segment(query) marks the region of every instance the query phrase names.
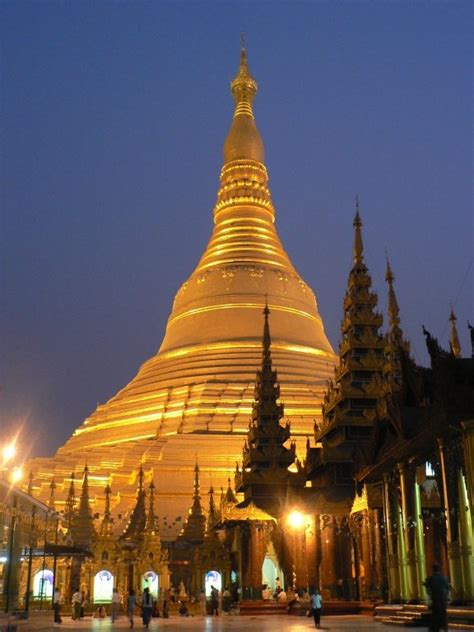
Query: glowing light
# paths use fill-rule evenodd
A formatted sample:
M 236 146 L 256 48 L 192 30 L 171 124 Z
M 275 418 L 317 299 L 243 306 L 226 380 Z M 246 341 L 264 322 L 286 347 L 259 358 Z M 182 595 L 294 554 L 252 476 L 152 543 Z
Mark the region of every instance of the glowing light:
M 291 527 L 296 529 L 301 528 L 304 524 L 304 515 L 300 512 L 296 510 L 294 510 L 289 514 L 288 519 L 288 523 Z
M 3 458 L 4 463 L 6 463 L 12 459 L 13 459 L 16 454 L 16 446 L 15 442 L 11 442 L 11 443 L 5 446 L 4 447 L 2 452 Z
M 15 483 L 21 480 L 23 476 L 23 473 L 21 469 L 22 468 L 16 467 L 12 470 L 11 475 L 11 480 L 14 484 Z

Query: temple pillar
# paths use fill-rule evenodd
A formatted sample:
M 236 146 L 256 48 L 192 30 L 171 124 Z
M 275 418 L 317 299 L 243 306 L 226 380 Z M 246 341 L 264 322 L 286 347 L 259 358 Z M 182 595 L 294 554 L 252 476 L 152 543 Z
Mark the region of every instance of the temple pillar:
M 424 533 L 424 525 L 421 498 L 421 491 L 420 486 L 416 480 L 413 481 L 414 489 L 414 510 L 415 532 L 415 546 L 417 573 L 417 586 L 419 598 L 421 600 L 426 601 L 427 597 L 427 594 L 424 582 L 427 576 Z
M 398 555 L 397 515 L 394 512 L 394 504 L 392 501 L 392 495 L 390 487 L 390 479 L 388 474 L 383 474 L 383 504 L 385 528 L 385 535 L 387 554 L 389 601 L 391 603 L 401 601 L 401 590 L 400 567 Z
M 319 569 L 317 565 L 317 548 L 318 548 L 316 535 L 316 523 L 319 522 L 319 516 L 311 515 L 308 524 L 306 531 L 306 565 L 308 581 L 308 586 L 319 587 Z
M 457 522 L 458 507 L 454 499 L 450 493 L 450 482 L 453 488 L 452 481 L 448 481 L 447 460 L 446 449 L 443 439 L 438 439 L 441 473 L 443 494 L 444 510 L 446 521 L 446 529 L 448 560 L 451 589 L 453 600 L 463 599 L 463 582 L 458 535 Z M 456 486 L 457 481 L 454 481 L 454 486 Z
M 415 528 L 416 518 L 414 498 L 414 482 L 411 471 L 407 471 L 405 464 L 399 462 L 398 467 L 400 482 L 403 543 L 406 560 L 407 594 L 406 597 L 409 601 L 417 601 L 420 597 L 418 587 L 417 569 L 415 543 Z
M 373 546 L 375 562 L 374 566 L 376 579 L 375 584 L 377 595 L 378 598 L 382 598 L 384 594 L 385 577 L 384 570 L 384 558 L 379 509 L 373 509 L 371 513 L 370 524 L 373 534 L 374 544 Z
M 460 543 L 460 552 L 463 580 L 464 600 L 470 601 L 474 601 L 474 568 L 473 545 L 473 532 L 471 511 L 465 481 L 462 470 L 459 470 L 458 477 L 459 501 L 459 521 Z
M 336 532 L 335 517 L 328 515 L 322 515 L 320 519 L 321 535 L 321 588 L 327 590 L 333 598 L 337 595 L 336 555 Z
M 361 560 L 364 570 L 364 580 L 360 598 L 368 598 L 373 592 L 373 577 L 371 544 L 369 518 L 369 512 L 368 509 L 362 512 L 360 527 L 360 542 Z
M 465 476 L 467 495 L 469 502 L 471 516 L 474 515 L 474 418 L 473 420 L 463 421 L 461 425 L 463 429 L 463 450 L 464 454 Z

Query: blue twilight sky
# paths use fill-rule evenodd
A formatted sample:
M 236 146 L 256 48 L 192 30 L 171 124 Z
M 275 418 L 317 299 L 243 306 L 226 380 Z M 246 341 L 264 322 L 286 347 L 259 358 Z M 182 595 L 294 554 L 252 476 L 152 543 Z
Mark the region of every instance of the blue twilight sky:
M 1 52 L 1 311 L 0 441 L 22 423 L 24 443 L 36 454 L 52 453 L 96 406 L 114 394 L 159 347 L 175 292 L 193 269 L 210 235 L 223 143 L 233 113 L 228 84 L 238 65 L 240 31 L 245 30 L 250 66 L 260 86 L 254 110 L 265 144 L 279 233 L 297 269 L 316 292 L 329 338 L 337 346 L 343 295 L 351 260 L 354 195 L 360 195 L 367 263 L 385 310 L 384 261 L 386 248 L 392 261 L 404 328 L 417 360 L 426 364 L 422 322 L 447 346 L 449 304 L 454 301 L 464 353 L 469 354 L 466 320 L 474 321 L 472 246 L 472 2 L 417 2 L 264 2 L 24 1 L 3 1 L 0 6 Z

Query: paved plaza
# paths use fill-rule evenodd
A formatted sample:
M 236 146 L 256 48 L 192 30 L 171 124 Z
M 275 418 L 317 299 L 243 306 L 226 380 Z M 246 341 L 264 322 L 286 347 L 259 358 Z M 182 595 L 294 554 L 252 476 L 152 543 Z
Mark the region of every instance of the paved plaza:
M 170 632 L 306 632 L 315 629 L 311 619 L 305 617 L 271 616 L 233 616 L 205 617 L 199 616 L 186 618 L 174 617 L 166 620 L 160 619 L 153 619 L 149 629 L 153 632 L 163 631 Z M 18 622 L 18 632 L 44 632 L 63 629 L 68 632 L 110 632 L 129 629 L 129 625 L 124 616 L 112 625 L 109 618 L 104 620 L 90 619 L 78 622 L 65 617 L 62 624 L 54 626 L 51 618 L 42 616 L 37 618 L 33 617 L 30 621 Z M 387 626 L 375 622 L 372 617 L 362 616 L 333 616 L 322 620 L 322 629 L 334 632 L 388 632 L 400 629 L 396 626 Z M 144 629 L 140 619 L 136 617 L 134 629 L 140 631 Z M 4 632 L 5 623 L 0 620 L 0 630 Z M 417 628 L 420 632 L 424 632 L 428 628 Z

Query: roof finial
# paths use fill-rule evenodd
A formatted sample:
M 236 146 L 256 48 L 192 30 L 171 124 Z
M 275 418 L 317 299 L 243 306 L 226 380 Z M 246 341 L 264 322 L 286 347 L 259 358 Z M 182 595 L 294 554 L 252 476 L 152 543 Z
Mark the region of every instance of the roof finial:
M 354 230 L 354 238 L 353 255 L 355 264 L 361 264 L 363 259 L 363 244 L 361 230 L 362 224 L 359 212 L 359 199 L 357 194 L 356 199 L 356 212 L 355 217 L 353 222 Z
M 392 332 L 399 327 L 400 323 L 399 312 L 399 308 L 394 289 L 393 284 L 395 278 L 391 268 L 388 256 L 386 251 L 386 274 L 385 278 L 388 285 L 388 311 L 390 328 Z
M 234 114 L 234 118 L 240 114 L 247 114 L 253 118 L 252 103 L 258 88 L 257 83 L 249 71 L 244 37 L 241 33 L 241 46 L 239 70 L 231 84 L 231 90 L 237 107 Z
M 237 73 L 231 83 L 231 91 L 235 104 L 235 109 L 231 128 L 224 144 L 223 152 L 224 164 L 241 159 L 249 159 L 260 163 L 264 163 L 264 148 L 263 143 L 255 123 L 252 104 L 258 89 L 257 83 L 250 72 L 247 60 L 247 53 L 244 40 L 241 35 L 241 44 L 239 68 Z
M 461 348 L 458 335 L 457 328 L 456 324 L 457 318 L 454 312 L 452 302 L 451 305 L 451 310 L 449 320 L 451 323 L 451 327 L 450 346 L 451 352 L 454 357 L 461 357 Z

